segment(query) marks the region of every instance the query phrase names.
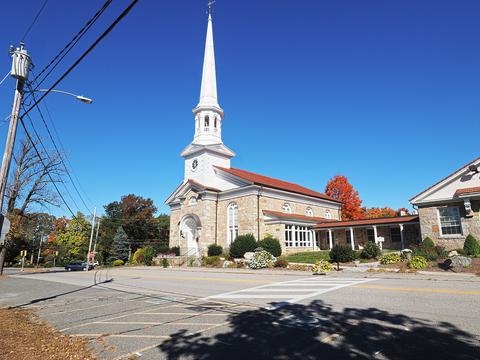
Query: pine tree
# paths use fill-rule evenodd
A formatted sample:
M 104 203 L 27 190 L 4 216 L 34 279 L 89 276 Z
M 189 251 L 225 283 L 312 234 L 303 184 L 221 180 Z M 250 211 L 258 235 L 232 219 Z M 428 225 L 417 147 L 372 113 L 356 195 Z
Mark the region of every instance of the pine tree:
M 128 237 L 122 226 L 119 226 L 115 235 L 113 239 L 111 255 L 110 261 L 117 260 L 115 259 L 120 259 L 127 262 L 129 256 L 130 244 Z

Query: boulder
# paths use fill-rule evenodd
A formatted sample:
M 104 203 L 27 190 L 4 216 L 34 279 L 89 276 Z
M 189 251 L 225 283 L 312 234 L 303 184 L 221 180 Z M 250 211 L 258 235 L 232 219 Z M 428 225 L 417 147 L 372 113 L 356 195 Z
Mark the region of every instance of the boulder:
M 254 252 L 247 252 L 244 254 L 244 258 L 247 262 L 251 260 L 255 254 Z
M 468 257 L 457 255 L 453 256 L 446 260 L 443 264 L 444 267 L 448 269 L 454 268 L 458 268 L 462 267 L 463 268 L 471 266 L 472 262 L 472 259 Z
M 454 251 L 450 251 L 448 254 L 448 257 L 458 256 L 459 255 L 457 251 L 453 250 Z

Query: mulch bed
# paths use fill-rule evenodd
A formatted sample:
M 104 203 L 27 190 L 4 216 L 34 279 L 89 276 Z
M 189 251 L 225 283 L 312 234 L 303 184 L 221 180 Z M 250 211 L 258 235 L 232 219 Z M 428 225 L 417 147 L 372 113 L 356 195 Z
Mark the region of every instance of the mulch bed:
M 86 340 L 74 338 L 62 334 L 40 319 L 31 310 L 21 309 L 12 309 L 0 308 L 0 359 L 11 360 L 27 360 L 36 359 L 57 360 L 96 359 L 88 348 Z

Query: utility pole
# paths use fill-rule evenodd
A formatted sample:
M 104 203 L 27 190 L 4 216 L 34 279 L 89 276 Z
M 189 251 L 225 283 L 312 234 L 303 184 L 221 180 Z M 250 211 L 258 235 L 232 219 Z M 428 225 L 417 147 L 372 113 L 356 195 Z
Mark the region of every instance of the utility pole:
M 89 271 L 90 257 L 92 249 L 92 245 L 95 228 L 96 212 L 96 206 L 94 209 L 92 221 L 92 226 L 90 239 L 87 257 L 87 267 L 86 271 Z
M 93 250 L 94 256 L 96 253 L 96 249 L 98 238 L 100 222 L 101 222 L 101 217 L 100 219 L 97 223 L 96 235 L 95 238 Z
M 16 135 L 20 110 L 23 99 L 24 91 L 23 92 L 24 85 L 28 78 L 29 71 L 32 65 L 32 61 L 22 42 L 19 47 L 15 51 L 12 45 L 10 48 L 10 53 L 12 57 L 12 65 L 11 76 L 17 79 L 13 105 L 10 118 L 10 122 L 2 163 L 0 170 L 0 213 L 3 212 L 3 208 L 4 198 L 12 156 Z M 3 267 L 6 255 L 6 241 L 4 244 L 0 244 L 0 275 L 3 275 Z
M 38 269 L 40 257 L 41 253 L 41 249 L 44 235 L 42 234 L 40 237 L 38 253 L 37 258 L 36 266 Z

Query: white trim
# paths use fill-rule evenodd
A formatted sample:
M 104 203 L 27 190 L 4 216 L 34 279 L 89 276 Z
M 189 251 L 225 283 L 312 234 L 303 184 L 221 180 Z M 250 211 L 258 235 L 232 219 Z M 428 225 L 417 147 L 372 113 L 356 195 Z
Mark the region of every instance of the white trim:
M 453 182 L 458 178 L 468 171 L 468 167 L 473 164 L 474 165 L 480 165 L 480 157 L 475 159 L 460 169 L 445 178 L 436 184 L 420 193 L 410 200 L 410 204 L 421 204 L 423 199 L 428 196 L 437 191 L 441 188 Z
M 459 206 L 440 206 L 436 208 L 437 216 L 437 220 L 439 228 L 439 236 L 440 238 L 449 239 L 459 238 L 464 236 L 463 226 L 462 222 L 462 218 Z M 442 226 L 440 216 L 440 209 L 444 209 L 446 208 L 453 208 L 457 209 L 460 225 L 460 229 L 461 233 L 459 234 L 443 234 Z

